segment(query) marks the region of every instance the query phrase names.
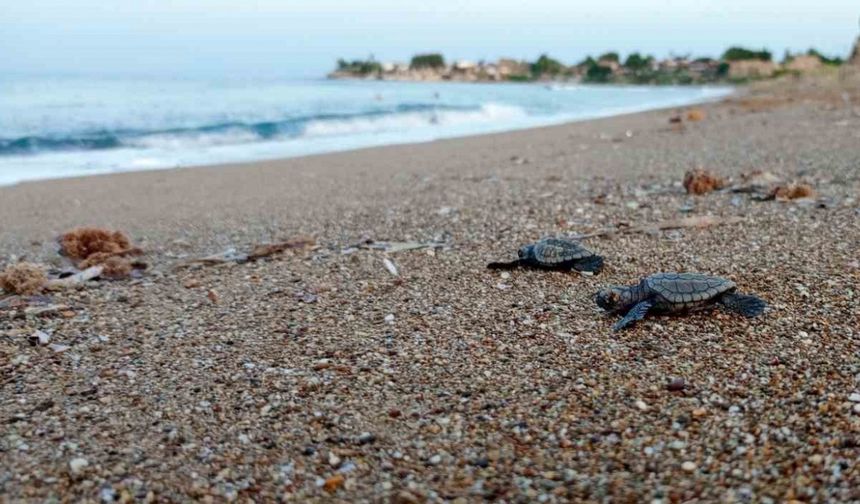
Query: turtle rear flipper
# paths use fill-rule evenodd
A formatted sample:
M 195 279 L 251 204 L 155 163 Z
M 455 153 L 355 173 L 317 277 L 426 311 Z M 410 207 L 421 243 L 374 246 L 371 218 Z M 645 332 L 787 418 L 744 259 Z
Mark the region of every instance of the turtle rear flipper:
M 746 317 L 754 317 L 762 314 L 767 306 L 765 301 L 755 296 L 732 293 L 723 295 L 718 302 L 725 308 L 730 311 L 738 313 Z
M 573 266 L 577 271 L 583 271 L 597 273 L 601 271 L 604 264 L 604 260 L 602 256 L 594 255 L 589 257 L 582 259 L 576 262 Z

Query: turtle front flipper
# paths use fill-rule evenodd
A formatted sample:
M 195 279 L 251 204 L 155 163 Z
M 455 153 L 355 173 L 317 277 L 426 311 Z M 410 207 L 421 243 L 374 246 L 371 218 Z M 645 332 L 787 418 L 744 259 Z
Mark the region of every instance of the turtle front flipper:
M 742 315 L 746 317 L 754 317 L 762 314 L 767 306 L 766 302 L 756 296 L 733 293 L 727 293 L 720 297 L 718 301 L 725 309 Z
M 603 257 L 598 255 L 594 255 L 579 260 L 574 263 L 573 268 L 579 271 L 598 273 L 602 270 L 604 263 Z
M 653 304 L 650 300 L 645 300 L 638 303 L 631 308 L 623 318 L 613 325 L 613 331 L 618 331 L 631 325 L 637 321 L 642 320 L 650 309 L 652 308 Z
M 518 268 L 521 264 L 521 260 L 515 260 L 508 262 L 491 262 L 487 264 L 487 269 L 504 270 L 508 270 Z

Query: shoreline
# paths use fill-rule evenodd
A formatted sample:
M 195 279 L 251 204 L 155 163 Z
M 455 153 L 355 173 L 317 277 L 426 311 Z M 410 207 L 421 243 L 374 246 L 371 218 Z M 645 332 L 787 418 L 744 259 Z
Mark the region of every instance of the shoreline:
M 860 382 L 856 243 L 860 242 L 860 106 L 860 86 L 842 82 L 749 90 L 744 96 L 695 107 L 700 113 L 673 123 L 669 109 L 518 131 L 195 170 L 179 169 L 41 181 L 0 188 L 0 267 L 22 260 L 63 267 L 55 239 L 78 225 L 125 231 L 149 267 L 140 279 L 98 281 L 49 295 L 64 311 L 38 314 L 0 307 L 0 422 L 4 426 L 0 493 L 14 501 L 70 500 L 375 502 L 504 501 L 848 501 L 860 499 L 860 467 L 857 463 Z M 695 271 L 727 278 L 772 306 L 763 317 L 748 319 L 719 311 L 645 319 L 628 331 L 611 333 L 615 318 L 597 310 L 593 293 L 607 285 L 627 285 L 657 271 Z M 603 229 L 619 230 L 584 242 L 607 260 L 600 275 L 522 270 L 491 272 L 486 263 L 515 257 L 517 247 L 546 235 L 585 233 Z M 815 199 L 781 202 L 728 191 L 690 197 L 680 185 L 686 171 L 702 167 L 736 182 L 753 169 L 812 186 Z M 247 263 L 185 266 L 192 259 L 301 236 L 312 237 L 316 244 Z M 352 246 L 372 241 L 445 243 L 439 248 L 388 252 Z M 624 232 L 691 217 L 723 222 L 716 226 Z
M 350 146 L 340 149 L 332 149 L 326 146 L 311 148 L 293 155 L 283 153 L 271 155 L 233 152 L 224 156 L 236 158 L 234 160 L 212 163 L 193 163 L 176 166 L 164 166 L 123 169 L 104 168 L 89 174 L 71 175 L 49 175 L 3 183 L 0 183 L 0 188 L 13 186 L 19 183 L 116 174 L 194 168 L 207 168 L 213 166 L 266 162 L 372 148 L 433 142 L 441 140 L 512 132 L 626 115 L 650 111 L 693 106 L 700 104 L 713 103 L 743 93 L 737 86 L 706 86 L 694 86 L 707 95 L 699 98 L 680 98 L 669 100 L 665 103 L 628 106 L 615 109 L 609 108 L 594 112 L 576 114 L 557 114 L 541 120 L 536 116 L 528 119 L 534 124 L 516 125 L 508 129 L 499 129 L 495 126 L 485 127 L 485 131 L 471 132 L 464 134 L 445 132 L 426 140 L 417 140 L 408 136 L 401 140 L 388 143 Z M 628 89 L 642 88 L 642 86 L 612 84 L 599 87 L 614 87 Z M 237 149 L 240 145 L 224 145 L 210 149 Z M 272 145 L 282 144 L 281 151 L 293 140 L 281 140 Z M 110 150 L 88 152 L 94 154 L 110 153 Z M 598 86 L 583 84 L 576 87 L 593 88 Z M 345 138 L 346 143 L 354 142 L 349 138 Z M 54 155 L 52 152 L 38 155 Z M 75 154 L 73 150 L 65 154 Z M 681 88 L 685 86 L 675 86 Z

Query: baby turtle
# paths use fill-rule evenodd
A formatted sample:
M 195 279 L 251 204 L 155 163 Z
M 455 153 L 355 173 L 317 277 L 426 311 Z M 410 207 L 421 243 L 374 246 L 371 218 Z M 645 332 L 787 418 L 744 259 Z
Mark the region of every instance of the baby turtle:
M 615 286 L 600 291 L 596 296 L 596 303 L 602 308 L 612 313 L 625 313 L 627 314 L 612 327 L 615 332 L 644 318 L 649 311 L 667 313 L 674 313 L 698 310 L 718 305 L 725 309 L 749 317 L 759 316 L 768 305 L 763 300 L 755 296 L 736 293 L 736 283 L 726 279 L 694 273 L 658 273 L 645 278 L 635 285 L 624 287 Z
M 487 265 L 490 269 L 509 269 L 521 266 L 548 269 L 567 270 L 574 269 L 578 271 L 599 272 L 603 266 L 603 258 L 582 246 L 580 242 L 558 238 L 544 238 L 534 243 L 523 246 L 518 251 L 518 259 L 510 262 L 494 262 Z

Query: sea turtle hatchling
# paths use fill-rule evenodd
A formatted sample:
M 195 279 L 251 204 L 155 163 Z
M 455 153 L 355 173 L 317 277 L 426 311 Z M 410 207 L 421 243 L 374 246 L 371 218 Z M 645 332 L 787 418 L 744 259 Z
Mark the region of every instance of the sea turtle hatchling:
M 487 265 L 490 269 L 508 269 L 521 266 L 548 269 L 567 270 L 574 269 L 578 271 L 599 272 L 603 266 L 603 258 L 582 246 L 579 242 L 560 238 L 544 238 L 534 243 L 522 246 L 518 251 L 518 259 L 510 262 L 494 262 Z
M 596 303 L 602 308 L 612 313 L 626 313 L 624 317 L 613 326 L 614 331 L 627 327 L 639 320 L 643 319 L 648 312 L 676 313 L 703 309 L 717 305 L 747 317 L 759 316 L 768 305 L 763 300 L 755 296 L 736 293 L 736 283 L 723 278 L 694 273 L 657 273 L 642 279 L 638 284 L 625 287 L 616 286 L 601 290 L 596 296 Z

